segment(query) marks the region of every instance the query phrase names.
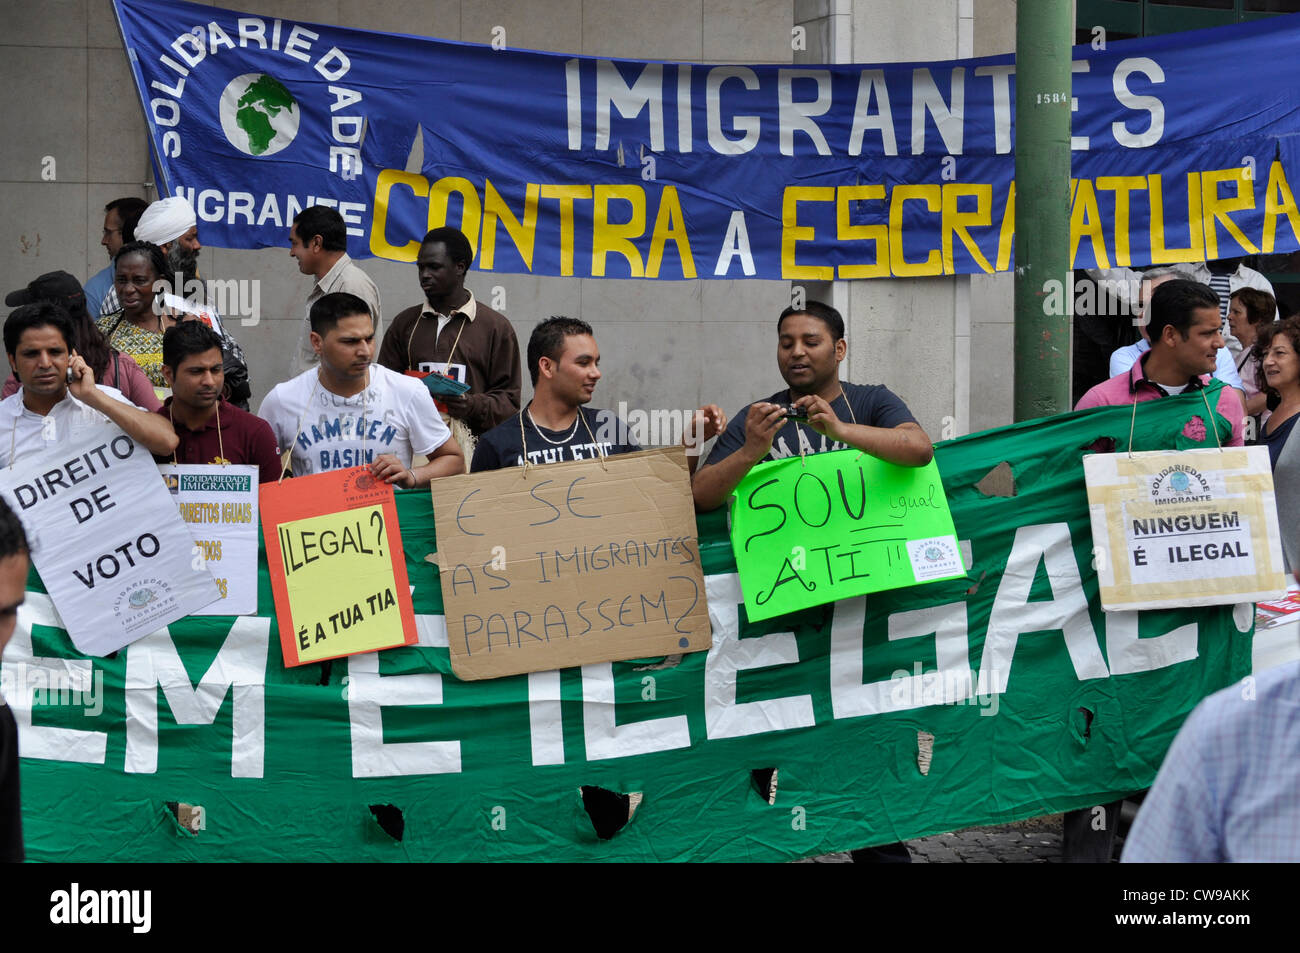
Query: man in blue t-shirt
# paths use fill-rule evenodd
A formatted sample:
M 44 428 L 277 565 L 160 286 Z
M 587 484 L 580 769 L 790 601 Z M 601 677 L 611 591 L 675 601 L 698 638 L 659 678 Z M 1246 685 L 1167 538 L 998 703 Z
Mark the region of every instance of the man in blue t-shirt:
M 854 447 L 879 458 L 904 466 L 923 466 L 932 459 L 932 443 L 901 400 L 882 385 L 856 385 L 838 380 L 838 369 L 847 351 L 842 317 L 836 309 L 818 302 L 808 302 L 804 308 L 786 308 L 778 320 L 778 367 L 789 388 L 742 409 L 728 425 L 692 482 L 696 508 L 702 513 L 722 506 L 751 467 L 763 461 Z
M 471 463 L 471 473 L 508 467 L 588 460 L 642 449 L 623 420 L 611 411 L 586 407 L 602 374 L 599 369 L 600 353 L 590 326 L 581 320 L 555 315 L 534 328 L 527 346 L 527 361 L 535 396 L 522 411 L 480 436 Z M 687 449 L 700 446 L 726 424 L 720 408 L 710 404 L 695 412 L 695 422 L 688 426 Z M 691 430 L 702 435 L 693 440 Z M 687 457 L 692 466 L 696 457 Z
M 694 475 L 693 488 L 696 510 L 703 512 L 721 507 L 752 466 L 764 461 L 854 447 L 879 458 L 904 466 L 923 466 L 933 458 L 932 444 L 901 399 L 881 385 L 855 385 L 839 380 L 838 369 L 846 354 L 843 317 L 832 306 L 810 301 L 802 308 L 787 307 L 778 318 L 778 368 L 788 388 L 741 410 L 728 425 L 703 466 Z M 910 853 L 903 842 L 851 851 L 855 863 L 910 863 Z M 753 780 L 765 797 L 772 784 L 772 771 L 755 771 Z

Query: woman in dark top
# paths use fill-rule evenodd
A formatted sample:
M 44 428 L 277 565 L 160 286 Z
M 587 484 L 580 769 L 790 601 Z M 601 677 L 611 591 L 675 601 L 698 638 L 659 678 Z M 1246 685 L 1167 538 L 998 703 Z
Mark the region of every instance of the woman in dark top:
M 1267 404 L 1272 412 L 1261 432 L 1258 445 L 1268 445 L 1271 462 L 1274 468 L 1300 413 L 1300 318 L 1293 318 L 1260 328 L 1252 353 L 1257 366 L 1257 382 L 1261 391 L 1267 395 Z

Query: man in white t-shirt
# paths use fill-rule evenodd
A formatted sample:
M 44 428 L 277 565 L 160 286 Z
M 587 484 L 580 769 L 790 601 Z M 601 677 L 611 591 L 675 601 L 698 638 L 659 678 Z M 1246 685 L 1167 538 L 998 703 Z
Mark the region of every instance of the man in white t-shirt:
M 73 331 L 70 315 L 60 306 L 45 301 L 16 308 L 4 324 L 5 345 L 10 364 L 21 385 L 18 391 L 0 403 L 0 468 L 7 468 L 13 461 L 54 446 L 96 427 L 119 429 L 154 454 L 170 455 L 179 441 L 167 420 L 136 406 L 114 388 L 97 385 L 88 363 L 72 349 Z
M 312 305 L 310 342 L 321 363 L 274 388 L 260 407 L 260 416 L 272 426 L 280 452 L 291 451 L 292 472 L 298 476 L 367 465 L 378 479 L 407 488 L 427 486 L 432 478 L 464 472 L 464 457 L 439 415 L 428 388 L 420 381 L 373 363 L 375 330 L 366 302 L 355 295 L 341 292 L 324 295 Z M 413 457 L 427 455 L 428 463 L 413 467 Z

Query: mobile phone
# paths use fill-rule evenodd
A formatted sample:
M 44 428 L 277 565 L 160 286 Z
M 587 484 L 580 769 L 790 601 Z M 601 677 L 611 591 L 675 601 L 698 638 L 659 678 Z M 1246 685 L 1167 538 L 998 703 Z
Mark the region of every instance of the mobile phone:
M 799 421 L 808 421 L 807 411 L 793 405 L 789 405 L 784 408 L 785 412 L 784 419 Z
M 68 384 L 75 382 L 77 378 L 75 371 L 69 366 L 66 372 L 66 379 Z

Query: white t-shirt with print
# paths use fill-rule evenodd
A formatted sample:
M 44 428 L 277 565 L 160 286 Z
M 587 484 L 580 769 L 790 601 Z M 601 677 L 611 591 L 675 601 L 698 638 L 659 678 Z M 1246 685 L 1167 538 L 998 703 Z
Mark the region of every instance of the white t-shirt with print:
M 258 414 L 271 425 L 281 453 L 292 443 L 292 473 L 299 476 L 371 464 L 381 454 L 393 454 L 408 469 L 415 454 L 430 455 L 450 437 L 450 431 L 441 419 L 429 390 L 420 380 L 397 373 L 377 364 L 370 364 L 368 386 L 355 396 L 341 397 L 329 391 L 319 382 L 319 368 L 313 368 L 275 387 L 264 400 Z

